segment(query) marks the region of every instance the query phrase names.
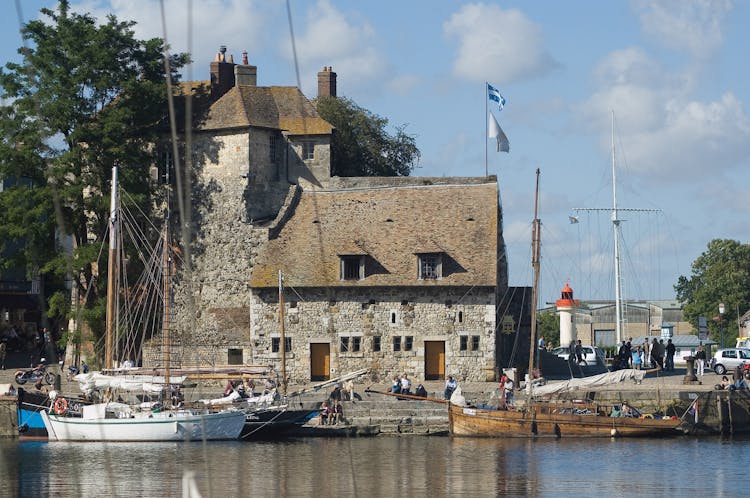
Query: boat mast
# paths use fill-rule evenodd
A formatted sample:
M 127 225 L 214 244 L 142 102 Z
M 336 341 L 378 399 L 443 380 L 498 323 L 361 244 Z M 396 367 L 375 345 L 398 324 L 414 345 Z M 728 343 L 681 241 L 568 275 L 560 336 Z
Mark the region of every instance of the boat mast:
M 286 395 L 287 388 L 286 375 L 286 355 L 285 340 L 284 317 L 283 283 L 283 275 L 280 269 L 278 274 L 279 282 L 278 288 L 279 290 L 279 310 L 280 340 L 281 362 L 281 382 L 283 395 Z
M 534 218 L 532 228 L 532 266 L 534 273 L 534 278 L 532 290 L 531 313 L 530 343 L 529 364 L 528 370 L 529 386 L 531 386 L 533 378 L 532 374 L 533 370 L 534 358 L 536 350 L 536 338 L 537 326 L 536 321 L 540 264 L 540 221 L 538 215 L 538 205 L 539 183 L 540 170 L 537 167 L 536 174 L 536 182 L 534 212 Z
M 169 216 L 167 215 L 165 222 L 164 234 L 163 265 L 164 284 L 163 293 L 164 304 L 163 319 L 164 360 L 165 362 L 164 381 L 167 391 L 167 403 L 171 404 L 170 366 L 170 328 L 169 315 L 170 309 L 169 288 L 170 266 L 171 260 L 169 252 L 169 229 L 168 231 Z
M 109 226 L 109 250 L 108 269 L 106 323 L 105 346 L 105 369 L 113 369 L 113 325 L 115 317 L 115 291 L 117 287 L 117 244 L 118 232 L 117 205 L 118 201 L 117 192 L 117 180 L 118 178 L 117 167 L 112 167 L 111 192 L 110 213 Z
M 615 295 L 616 345 L 618 348 L 622 340 L 622 313 L 620 267 L 619 242 L 620 221 L 618 217 L 618 211 L 616 189 L 615 143 L 614 136 L 614 110 L 611 111 L 612 117 L 612 137 L 611 142 L 613 205 L 611 218 L 613 223 L 614 241 L 615 288 Z

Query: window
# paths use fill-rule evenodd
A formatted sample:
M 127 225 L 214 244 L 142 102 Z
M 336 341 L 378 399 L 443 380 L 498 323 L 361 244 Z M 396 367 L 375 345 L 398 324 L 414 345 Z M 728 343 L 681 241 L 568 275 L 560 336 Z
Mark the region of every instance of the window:
M 340 260 L 341 262 L 341 280 L 361 280 L 363 277 L 363 258 L 360 256 L 341 256 Z
M 374 336 L 373 339 L 373 352 L 380 352 L 381 350 L 381 336 Z
M 393 312 L 393 310 L 390 314 L 390 323 L 392 324 L 396 324 L 396 321 L 397 317 L 396 312 Z
M 405 337 L 404 346 L 404 351 L 411 351 L 413 347 L 413 336 L 407 336 Z
M 419 279 L 425 280 L 426 279 L 437 279 L 441 278 L 441 261 L 440 254 L 436 253 L 431 253 L 427 254 L 419 254 Z
M 243 362 L 243 349 L 237 349 L 229 348 L 228 351 L 228 359 L 227 363 L 230 365 L 241 365 Z
M 468 349 L 468 336 L 464 335 L 463 335 L 461 336 L 460 337 L 460 345 L 459 350 L 462 351 L 467 351 Z
M 401 351 L 401 338 L 400 336 L 398 337 L 393 337 L 393 351 L 396 352 Z
M 271 348 L 272 353 L 280 353 L 280 337 L 272 337 L 272 350 Z M 291 337 L 285 337 L 285 352 L 289 352 L 292 350 L 292 346 Z
M 464 312 L 460 311 L 458 313 L 458 323 L 463 323 L 463 313 Z
M 480 336 L 476 335 L 472 335 L 474 336 L 471 336 L 471 350 L 474 351 L 478 351 L 479 349 L 480 340 Z
M 351 351 L 354 352 L 359 352 L 361 347 L 361 337 L 357 336 L 355 336 L 351 338 Z
M 314 150 L 315 142 L 311 140 L 301 140 L 302 152 L 301 156 L 303 160 L 310 160 L 314 159 Z
M 350 338 L 347 336 L 343 336 L 341 337 L 340 338 L 340 352 L 345 353 L 345 352 L 349 352 L 349 342 Z

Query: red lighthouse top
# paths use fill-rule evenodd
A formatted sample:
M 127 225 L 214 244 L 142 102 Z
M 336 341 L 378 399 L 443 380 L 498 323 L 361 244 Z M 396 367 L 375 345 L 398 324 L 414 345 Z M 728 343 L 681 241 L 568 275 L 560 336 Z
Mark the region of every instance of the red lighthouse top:
M 581 302 L 578 300 L 573 300 L 573 290 L 567 282 L 561 292 L 561 298 L 556 301 L 556 307 L 571 307 L 576 306 Z

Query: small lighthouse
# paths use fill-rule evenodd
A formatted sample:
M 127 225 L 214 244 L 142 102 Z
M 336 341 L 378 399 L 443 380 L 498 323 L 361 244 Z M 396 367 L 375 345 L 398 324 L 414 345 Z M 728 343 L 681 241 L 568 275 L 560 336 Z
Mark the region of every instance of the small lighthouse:
M 577 337 L 575 325 L 575 309 L 581 302 L 573 299 L 573 291 L 567 282 L 561 292 L 561 298 L 555 302 L 557 311 L 560 318 L 560 345 L 566 347 L 572 342 L 576 341 Z

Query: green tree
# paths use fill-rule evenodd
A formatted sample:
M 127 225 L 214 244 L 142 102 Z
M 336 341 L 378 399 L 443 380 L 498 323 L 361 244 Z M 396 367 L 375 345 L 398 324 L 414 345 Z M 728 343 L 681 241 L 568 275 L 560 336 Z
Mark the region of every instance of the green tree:
M 0 254 L 9 254 L 9 247 L 23 246 L 12 261 L 6 260 L 1 264 L 38 268 L 43 277 L 53 275 L 72 277 L 82 296 L 87 296 L 88 318 L 93 329 L 101 329 L 101 306 L 95 304 L 103 297 L 106 279 L 102 276 L 93 281 L 97 258 L 107 233 L 111 167 L 118 166 L 121 186 L 142 206 L 149 207 L 152 194 L 147 168 L 154 162 L 152 149 L 165 118 L 167 92 L 163 61 L 164 42 L 159 39 L 141 41 L 134 38 L 133 22 L 121 22 L 111 15 L 101 24 L 89 15 L 71 13 L 68 0 L 60 0 L 56 10 L 42 9 L 40 19 L 28 22 L 21 30 L 25 45 L 18 50 L 23 62 L 9 62 L 0 71 L 0 85 L 6 104 L 0 108 L 0 178 L 19 180 L 19 189 L 7 189 L 0 193 Z M 188 60 L 185 54 L 171 56 L 171 69 L 176 72 Z M 64 237 L 72 241 L 72 260 L 56 242 Z M 100 261 L 98 267 L 106 268 L 106 261 Z
M 725 345 L 733 345 L 738 332 L 736 324 L 732 318 L 738 309 L 744 311 L 750 303 L 750 288 L 748 284 L 750 273 L 750 245 L 727 239 L 715 239 L 708 243 L 707 249 L 693 262 L 691 278 L 680 276 L 675 287 L 677 299 L 682 302 L 685 318 L 697 328 L 699 315 L 708 318 L 710 335 L 713 340 L 720 341 L 722 324 L 725 332 Z M 724 304 L 726 310 L 723 324 L 717 321 L 720 302 Z
M 420 153 L 415 142 L 415 137 L 404 133 L 405 126 L 397 127 L 395 135 L 391 136 L 385 131 L 389 120 L 376 115 L 357 105 L 352 100 L 342 97 L 319 97 L 314 102 L 321 117 L 333 125 L 336 129 L 332 139 L 331 164 L 332 174 L 340 176 L 408 176 L 420 158 Z
M 538 314 L 537 319 L 537 332 L 538 336 L 543 337 L 545 341 L 545 344 L 551 344 L 556 346 L 560 346 L 560 339 L 559 320 L 555 312 L 543 312 Z

